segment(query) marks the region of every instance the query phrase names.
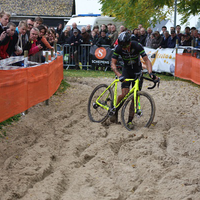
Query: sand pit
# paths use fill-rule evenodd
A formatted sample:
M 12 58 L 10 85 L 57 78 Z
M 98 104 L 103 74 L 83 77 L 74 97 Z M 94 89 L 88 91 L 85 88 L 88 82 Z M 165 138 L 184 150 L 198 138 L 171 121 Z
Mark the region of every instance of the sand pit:
M 160 88 L 148 91 L 154 98 L 157 108 L 153 126 L 148 129 L 144 128 L 130 132 L 120 125 L 112 124 L 104 125 L 90 122 L 87 116 L 87 100 L 94 87 L 100 83 L 110 83 L 113 79 L 103 78 L 96 79 L 90 78 L 68 78 L 67 81 L 72 85 L 64 94 L 53 96 L 48 107 L 41 103 L 31 108 L 28 115 L 22 117 L 20 121 L 5 128 L 7 136 L 0 139 L 0 200 L 126 200 L 200 200 L 200 116 L 199 112 L 200 100 L 200 89 L 188 83 L 179 81 L 161 82 Z M 143 90 L 147 91 L 145 82 Z

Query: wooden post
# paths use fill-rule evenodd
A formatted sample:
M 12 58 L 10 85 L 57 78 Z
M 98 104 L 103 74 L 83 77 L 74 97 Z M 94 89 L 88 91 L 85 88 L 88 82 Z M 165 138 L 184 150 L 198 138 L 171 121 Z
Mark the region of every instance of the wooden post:
M 51 62 L 53 60 L 54 54 L 54 50 L 52 48 L 51 50 Z
M 191 44 L 192 48 L 191 53 L 192 56 L 194 56 L 193 45 L 194 47 L 193 41 L 192 39 Z
M 45 63 L 48 63 L 48 59 L 49 53 L 47 51 L 45 54 Z M 49 105 L 49 100 L 48 98 L 45 102 L 46 105 Z
M 25 57 L 24 62 L 24 67 L 27 68 L 28 66 L 28 51 L 26 51 L 28 50 L 24 51 L 24 59 Z M 24 115 L 28 114 L 28 110 L 29 109 L 25 110 L 24 114 L 26 114 Z
M 26 49 L 24 52 L 24 59 L 25 57 L 24 62 L 24 66 L 25 68 L 28 67 L 28 51 Z
M 48 57 L 49 55 L 47 51 L 45 54 L 45 62 L 48 63 Z

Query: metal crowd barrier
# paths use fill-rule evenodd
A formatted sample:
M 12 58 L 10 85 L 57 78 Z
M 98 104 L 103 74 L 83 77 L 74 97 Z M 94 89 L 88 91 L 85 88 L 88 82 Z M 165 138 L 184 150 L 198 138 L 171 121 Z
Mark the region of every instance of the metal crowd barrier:
M 82 44 L 78 46 L 72 46 L 68 44 L 64 44 L 62 47 L 63 61 L 63 65 L 66 70 L 70 69 L 69 68 L 73 69 L 75 65 L 78 65 L 83 69 L 87 70 L 92 69 L 90 53 L 90 49 L 91 45 L 89 44 Z M 108 45 L 102 45 L 102 47 L 108 47 Z M 106 66 L 105 71 L 109 68 L 107 67 Z

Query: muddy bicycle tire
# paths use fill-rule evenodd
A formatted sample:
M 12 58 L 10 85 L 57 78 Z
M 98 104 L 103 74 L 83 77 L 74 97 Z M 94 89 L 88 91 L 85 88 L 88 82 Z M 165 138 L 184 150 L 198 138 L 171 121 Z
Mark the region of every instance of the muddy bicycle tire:
M 138 91 L 137 95 L 140 95 L 140 100 L 142 115 L 140 115 L 140 116 L 135 113 L 134 114 L 133 123 L 134 127 L 138 128 L 145 127 L 149 127 L 152 123 L 154 119 L 156 109 L 154 99 L 146 92 L 142 91 Z M 134 95 L 132 94 L 124 103 L 123 107 L 122 105 L 121 116 L 122 124 L 127 130 L 132 131 L 127 124 L 129 115 L 130 112 L 134 112 L 134 108 L 133 103 Z

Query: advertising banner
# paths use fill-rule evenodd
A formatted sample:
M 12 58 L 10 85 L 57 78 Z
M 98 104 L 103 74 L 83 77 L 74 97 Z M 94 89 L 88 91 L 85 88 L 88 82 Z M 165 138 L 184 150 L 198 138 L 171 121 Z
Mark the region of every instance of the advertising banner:
M 95 45 L 93 45 L 93 47 L 92 45 L 90 49 L 91 63 L 93 65 L 110 65 L 111 63 L 112 51 L 109 47 L 99 47 Z

